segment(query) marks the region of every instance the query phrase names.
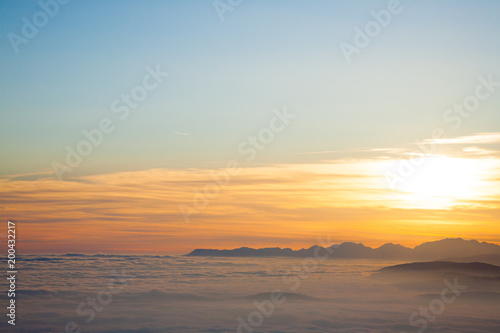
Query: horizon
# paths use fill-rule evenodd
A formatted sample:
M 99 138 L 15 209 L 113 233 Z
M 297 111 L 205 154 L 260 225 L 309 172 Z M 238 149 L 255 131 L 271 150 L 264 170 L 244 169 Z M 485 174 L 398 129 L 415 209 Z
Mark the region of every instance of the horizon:
M 128 252 L 36 252 L 22 253 L 25 255 L 70 255 L 74 254 L 81 255 L 108 255 L 141 256 L 184 256 L 197 249 L 212 250 L 232 250 L 241 248 L 260 249 L 268 248 L 291 249 L 295 251 L 306 249 L 316 246 L 326 247 L 323 245 L 317 243 L 309 246 L 299 247 L 294 248 L 281 246 L 259 247 L 250 247 L 243 245 L 237 248 L 194 248 L 186 253 L 177 253 L 155 252 L 138 252 L 134 253 Z M 447 240 L 454 240 L 475 241 L 480 244 L 485 243 L 500 246 L 500 243 L 487 242 L 483 241 L 482 242 L 475 239 L 467 239 L 460 237 L 456 238 L 445 238 L 422 242 L 412 246 L 407 246 L 397 243 L 391 242 L 381 243 L 378 245 L 367 245 L 366 243 L 353 241 L 334 242 L 327 246 L 328 247 L 335 245 L 340 245 L 347 243 L 360 244 L 373 249 L 376 249 L 388 244 L 400 245 L 413 250 L 418 246 L 427 243 L 432 243 Z

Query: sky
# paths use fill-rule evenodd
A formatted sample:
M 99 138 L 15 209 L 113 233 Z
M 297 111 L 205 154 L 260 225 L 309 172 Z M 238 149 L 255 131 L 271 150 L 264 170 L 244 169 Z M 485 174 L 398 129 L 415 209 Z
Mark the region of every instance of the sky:
M 336 242 L 355 241 L 375 246 L 390 242 L 411 246 L 424 242 L 453 236 L 500 243 L 499 213 L 500 209 L 500 103 L 500 41 L 496 36 L 500 29 L 498 1 L 232 1 L 70 1 L 65 4 L 43 1 L 0 2 L 0 161 L 1 219 L 19 220 L 26 252 L 68 252 L 185 253 L 199 247 L 219 248 L 275 246 L 299 248 L 316 244 L 317 237 L 329 234 Z

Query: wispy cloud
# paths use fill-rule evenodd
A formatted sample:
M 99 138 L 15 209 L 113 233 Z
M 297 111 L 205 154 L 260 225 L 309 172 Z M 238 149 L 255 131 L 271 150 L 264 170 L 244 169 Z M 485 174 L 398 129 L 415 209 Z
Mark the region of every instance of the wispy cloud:
M 296 155 L 310 155 L 333 154 L 337 154 L 342 157 L 344 157 L 347 155 L 359 155 L 359 153 L 363 153 L 378 154 L 382 153 L 393 154 L 397 154 L 402 153 L 406 150 L 402 148 L 355 148 L 357 149 L 335 150 L 317 151 L 296 153 Z
M 444 144 L 491 144 L 500 143 L 500 133 L 496 132 L 491 133 L 480 133 L 468 136 L 464 136 L 451 138 L 432 139 L 428 139 L 424 140 L 425 143 Z
M 326 154 L 331 154 L 341 152 L 343 151 L 337 150 L 330 150 L 328 151 L 324 151 L 306 152 L 296 153 L 296 155 L 309 155 Z
M 471 155 L 472 156 L 498 156 L 499 152 L 495 150 L 480 148 L 476 146 L 469 146 L 462 149 L 462 152 L 466 154 L 467 156 Z
M 188 136 L 192 134 L 181 132 L 172 132 L 175 134 L 179 135 Z
M 47 250 L 76 251 L 85 248 L 105 251 L 142 250 L 146 242 L 150 251 L 167 251 L 183 253 L 195 247 L 209 247 L 214 246 L 237 247 L 243 244 L 254 246 L 269 246 L 262 234 L 276 234 L 276 244 L 296 247 L 305 246 L 304 240 L 335 229 L 347 240 L 378 237 L 377 230 L 389 230 L 399 236 L 404 234 L 408 226 L 413 227 L 416 223 L 425 224 L 430 233 L 471 235 L 487 228 L 491 234 L 498 208 L 499 186 L 492 179 L 498 179 L 499 159 L 488 159 L 490 172 L 482 183 L 483 191 L 473 198 L 474 202 L 448 200 L 446 209 L 421 210 L 411 194 L 395 193 L 384 186 L 382 177 L 387 161 L 370 159 L 346 159 L 314 164 L 285 164 L 243 168 L 239 175 L 232 176 L 227 186 L 220 188 L 220 194 L 204 208 L 202 214 L 192 216 L 192 225 L 186 225 L 178 210 L 179 205 L 193 201 L 193 189 L 203 189 L 208 185 L 215 186 L 213 175 L 225 169 L 155 169 L 76 177 L 70 181 L 61 182 L 55 178 L 21 178 L 17 175 L 0 179 L 0 205 L 4 207 L 0 214 L 0 219 L 15 219 L 27 226 L 23 231 L 25 251 L 30 252 Z M 126 230 L 141 229 L 141 234 L 133 234 Z M 449 223 L 449 229 L 443 228 L 441 221 Z M 433 228 L 437 223 L 441 225 L 440 229 Z M 484 163 L 478 159 L 473 163 Z

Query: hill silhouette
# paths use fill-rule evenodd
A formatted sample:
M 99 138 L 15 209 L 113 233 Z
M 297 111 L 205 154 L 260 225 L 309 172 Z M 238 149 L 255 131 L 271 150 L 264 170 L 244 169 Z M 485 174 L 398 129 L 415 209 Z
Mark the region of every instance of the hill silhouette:
M 478 292 L 498 292 L 500 284 L 500 268 L 499 266 L 478 262 L 472 262 L 462 263 L 443 261 L 433 261 L 429 262 L 422 262 L 408 263 L 385 267 L 373 273 L 370 277 L 374 279 L 382 282 L 391 284 L 395 287 L 399 288 L 424 291 L 435 290 L 439 290 L 446 281 L 465 286 L 463 291 Z M 489 297 L 485 300 L 492 300 Z M 497 296 L 495 299 L 499 300 Z
M 379 270 L 378 272 L 384 274 L 390 273 L 407 272 L 413 273 L 418 272 L 441 272 L 457 274 L 474 274 L 484 276 L 500 277 L 500 267 L 490 264 L 477 262 L 467 263 L 461 263 L 441 261 L 434 261 L 432 262 L 422 262 L 402 264 L 393 266 L 385 267 Z
M 489 254 L 477 255 L 465 257 L 456 257 L 444 258 L 439 261 L 460 262 L 466 263 L 471 262 L 479 262 L 488 263 L 493 265 L 500 266 L 500 254 L 498 254 L 492 253 L 494 254 Z

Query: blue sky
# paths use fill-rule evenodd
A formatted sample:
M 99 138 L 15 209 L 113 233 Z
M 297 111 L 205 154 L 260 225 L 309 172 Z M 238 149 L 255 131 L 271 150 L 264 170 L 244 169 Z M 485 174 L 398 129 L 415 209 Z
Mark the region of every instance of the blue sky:
M 500 40 L 496 37 L 500 29 L 500 3 L 496 1 L 401 1 L 402 10 L 349 65 L 338 47 L 341 42 L 353 43 L 355 25 L 361 27 L 371 20 L 370 11 L 386 9 L 387 1 L 244 1 L 221 21 L 210 1 L 70 1 L 15 54 L 6 35 L 11 32 L 20 34 L 23 17 L 31 18 L 40 8 L 36 1 L 2 1 L 0 5 L 0 59 L 0 137 L 2 141 L 0 175 L 26 173 L 49 169 L 53 160 L 64 161 L 66 145 L 75 146 L 83 137 L 80 131 L 96 127 L 103 117 L 117 118 L 110 110 L 111 102 L 141 83 L 147 67 L 159 67 L 171 75 L 124 121 L 119 123 L 77 170 L 83 174 L 159 167 L 213 167 L 235 157 L 237 144 L 267 124 L 272 116 L 272 109 L 286 107 L 298 117 L 257 159 L 255 163 L 297 163 L 326 158 L 299 153 L 335 150 L 342 151 L 327 158 L 348 157 L 350 150 L 362 147 L 397 147 L 428 138 L 431 129 L 442 124 L 442 111 L 472 93 L 480 75 L 492 74 L 499 79 Z M 449 133 L 457 136 L 498 130 L 500 93 L 482 103 L 479 110 L 458 130 Z

